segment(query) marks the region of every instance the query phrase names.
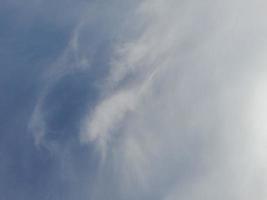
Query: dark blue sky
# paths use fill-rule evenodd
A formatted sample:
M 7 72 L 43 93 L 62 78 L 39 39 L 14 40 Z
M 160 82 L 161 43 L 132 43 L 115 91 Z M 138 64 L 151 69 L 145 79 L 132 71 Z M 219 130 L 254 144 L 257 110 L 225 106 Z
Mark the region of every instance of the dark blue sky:
M 64 158 L 60 159 L 57 157 L 62 157 L 42 147 L 35 146 L 33 136 L 28 126 L 39 97 L 47 86 L 43 79 L 44 71 L 55 62 L 67 46 L 79 15 L 70 15 L 66 9 L 76 10 L 74 6 L 80 3 L 47 1 L 35 6 L 33 2 L 1 1 L 0 9 L 0 114 L 0 199 L 6 200 L 25 199 L 85 199 L 78 196 L 85 192 L 81 182 L 89 182 L 83 172 L 87 167 L 94 168 L 93 159 L 85 159 L 90 151 L 85 147 L 77 146 L 77 127 L 75 123 L 84 111 L 88 97 L 92 102 L 95 97 L 93 89 L 89 90 L 91 74 L 78 73 L 59 79 L 46 98 L 42 106 L 46 111 L 46 122 L 51 129 L 47 136 L 47 140 L 54 141 L 60 145 L 65 146 L 69 145 L 70 152 L 66 152 L 66 159 L 71 159 L 74 166 L 68 166 L 69 161 Z M 78 171 L 70 176 L 63 168 L 75 168 L 76 170 L 68 169 L 72 172 Z M 73 185 L 78 186 L 74 190 Z

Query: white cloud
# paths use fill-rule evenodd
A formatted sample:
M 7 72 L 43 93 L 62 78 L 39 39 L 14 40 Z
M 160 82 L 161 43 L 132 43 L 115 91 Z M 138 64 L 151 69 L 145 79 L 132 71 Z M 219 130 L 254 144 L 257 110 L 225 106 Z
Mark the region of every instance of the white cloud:
M 194 200 L 199 199 L 255 199 L 262 200 L 266 199 L 265 189 L 267 177 L 266 166 L 267 160 L 264 156 L 266 138 L 264 131 L 255 130 L 255 125 L 263 128 L 266 115 L 265 104 L 265 87 L 260 87 L 255 96 L 253 92 L 260 73 L 266 73 L 266 65 L 261 60 L 266 51 L 267 27 L 265 9 L 267 5 L 263 0 L 205 1 L 146 0 L 138 5 L 136 10 L 129 12 L 136 17 L 124 24 L 115 35 L 112 28 L 106 29 L 116 36 L 110 66 L 110 73 L 99 89 L 102 98 L 94 108 L 90 108 L 88 115 L 81 123 L 80 141 L 89 145 L 96 144 L 103 160 L 95 186 L 95 193 L 88 198 L 105 199 L 161 199 L 167 200 L 178 199 Z M 88 59 L 87 49 L 79 46 L 76 34 L 70 46 L 81 56 L 78 61 L 85 64 L 84 59 Z M 82 41 L 90 45 L 90 37 Z M 79 36 L 85 30 L 79 29 Z

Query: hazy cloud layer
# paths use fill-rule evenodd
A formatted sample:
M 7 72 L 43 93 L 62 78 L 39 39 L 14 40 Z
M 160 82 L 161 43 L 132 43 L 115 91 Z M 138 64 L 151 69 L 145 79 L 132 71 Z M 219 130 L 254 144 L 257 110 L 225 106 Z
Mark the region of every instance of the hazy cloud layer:
M 28 0 L 26 4 L 4 0 L 0 23 L 0 63 L 1 91 L 0 96 L 1 120 L 0 132 L 0 199 L 40 199 L 59 200 L 63 199 L 96 200 L 137 200 L 141 199 L 166 200 L 194 200 L 231 199 L 235 200 L 266 199 L 267 175 L 267 122 L 267 62 L 265 54 L 267 50 L 267 4 L 262 0 L 194 1 L 156 0 L 134 1 L 113 0 L 109 2 L 99 1 L 41 1 Z

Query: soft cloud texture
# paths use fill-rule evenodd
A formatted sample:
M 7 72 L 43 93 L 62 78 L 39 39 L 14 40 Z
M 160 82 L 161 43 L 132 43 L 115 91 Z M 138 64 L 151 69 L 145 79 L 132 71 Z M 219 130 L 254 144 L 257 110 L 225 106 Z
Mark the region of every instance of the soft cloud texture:
M 267 159 L 265 155 L 267 142 L 266 130 L 267 108 L 266 82 L 267 70 L 266 64 L 267 18 L 265 12 L 267 5 L 263 0 L 227 0 L 223 2 L 207 0 L 199 2 L 194 0 L 183 1 L 165 0 L 125 1 L 115 0 L 109 3 L 102 1 L 71 1 L 54 3 L 59 7 L 49 18 L 45 11 L 53 6 L 43 1 L 30 2 L 35 10 L 28 15 L 29 7 L 13 2 L 6 7 L 22 10 L 24 19 L 31 19 L 37 15 L 43 21 L 66 35 L 62 46 L 50 56 L 50 62 L 43 61 L 42 70 L 38 71 L 39 81 L 33 79 L 32 83 L 39 84 L 31 98 L 31 115 L 27 115 L 25 125 L 33 137 L 28 151 L 47 158 L 47 170 L 35 172 L 42 174 L 47 173 L 50 180 L 39 177 L 39 184 L 50 183 L 38 189 L 44 196 L 34 196 L 43 199 L 63 199 L 130 200 L 149 199 L 168 200 L 255 199 L 262 200 L 266 199 L 267 175 Z M 37 159 L 33 161 L 29 159 L 25 163 L 43 163 Z M 26 199 L 32 193 L 23 193 Z M 64 8 L 63 16 L 57 13 Z M 49 184 L 59 189 L 55 191 Z M 34 46 L 28 50 L 34 52 Z

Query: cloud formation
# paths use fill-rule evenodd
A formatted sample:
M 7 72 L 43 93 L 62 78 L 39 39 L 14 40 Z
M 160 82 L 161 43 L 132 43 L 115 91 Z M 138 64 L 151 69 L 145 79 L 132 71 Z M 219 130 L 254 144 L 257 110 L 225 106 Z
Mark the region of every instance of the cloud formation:
M 266 199 L 267 175 L 267 161 L 265 154 L 267 141 L 265 120 L 267 116 L 266 78 L 267 72 L 265 55 L 267 34 L 266 3 L 262 0 L 227 0 L 223 2 L 207 0 L 199 2 L 194 0 L 185 1 L 163 0 L 127 1 L 115 0 L 108 4 L 102 1 L 68 2 L 69 6 L 76 5 L 74 14 L 57 15 L 54 25 L 68 27 L 70 31 L 68 39 L 63 49 L 43 71 L 37 99 L 28 126 L 34 138 L 35 148 L 43 149 L 53 156 L 56 168 L 52 169 L 54 177 L 71 188 L 66 198 L 74 199 L 121 200 L 150 199 L 167 200 L 182 199 L 190 200 L 233 199 L 238 200 L 255 199 L 262 200 Z M 52 200 L 60 197 L 55 195 L 50 191 Z M 50 24 L 51 18 L 41 15 Z M 39 4 L 50 6 L 39 0 Z

